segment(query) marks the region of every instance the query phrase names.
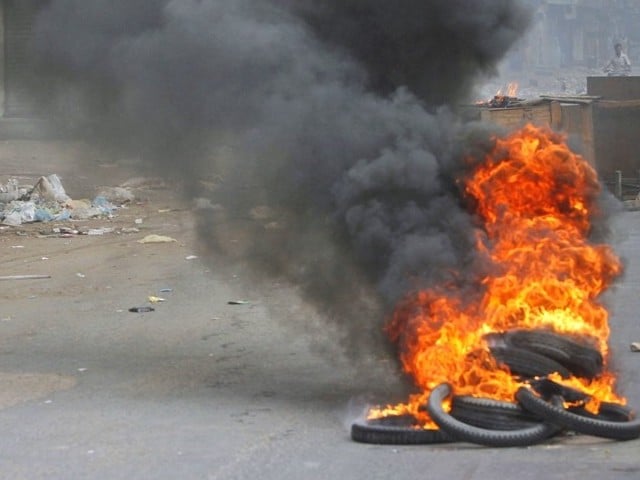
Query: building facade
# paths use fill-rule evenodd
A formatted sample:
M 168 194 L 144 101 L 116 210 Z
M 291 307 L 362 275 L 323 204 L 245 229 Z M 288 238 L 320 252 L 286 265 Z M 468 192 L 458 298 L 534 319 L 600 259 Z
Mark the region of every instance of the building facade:
M 514 50 L 515 61 L 511 63 L 517 68 L 555 69 L 561 67 L 581 66 L 591 68 L 600 68 L 613 56 L 613 45 L 620 41 L 633 64 L 640 65 L 640 0 L 524 0 L 533 11 L 533 20 L 528 33 Z

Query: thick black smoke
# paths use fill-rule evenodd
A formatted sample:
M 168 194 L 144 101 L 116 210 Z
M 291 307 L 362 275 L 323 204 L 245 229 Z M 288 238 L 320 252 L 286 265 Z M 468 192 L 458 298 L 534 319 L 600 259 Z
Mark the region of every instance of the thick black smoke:
M 53 107 L 64 110 L 64 117 L 94 139 L 137 155 L 182 179 L 194 197 L 208 197 L 218 208 L 201 210 L 200 229 L 203 244 L 259 271 L 286 278 L 341 327 L 342 341 L 357 355 L 378 336 L 385 312 L 408 290 L 437 281 L 465 281 L 451 273 L 472 266 L 473 222 L 461 202 L 456 180 L 465 170 L 464 152 L 486 136 L 456 119 L 451 107 L 467 99 L 474 81 L 490 72 L 526 27 L 528 14 L 517 2 L 506 0 L 322 0 L 53 0 L 38 19 L 35 44 L 41 78 L 58 92 Z M 207 191 L 203 179 L 213 179 L 216 188 Z

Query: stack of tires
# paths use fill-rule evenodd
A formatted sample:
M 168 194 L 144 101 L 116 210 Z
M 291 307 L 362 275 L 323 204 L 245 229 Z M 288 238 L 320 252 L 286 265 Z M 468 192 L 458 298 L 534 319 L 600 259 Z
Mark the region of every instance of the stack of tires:
M 569 431 L 618 440 L 628 440 L 640 437 L 640 423 L 631 410 L 620 404 L 602 403 L 598 414 L 593 414 L 584 408 L 590 397 L 583 392 L 563 386 L 546 378 L 550 373 L 557 373 L 566 378 L 574 376 L 593 380 L 603 372 L 603 359 L 594 342 L 562 335 L 546 330 L 514 330 L 504 333 L 487 335 L 486 340 L 496 361 L 508 367 L 511 373 L 526 384 L 516 392 L 516 403 L 466 396 L 452 396 L 450 413 L 445 411 L 442 403 L 452 395 L 452 387 L 445 383 L 438 386 L 431 392 L 426 408 L 433 421 L 438 425 L 439 429 L 426 429 L 416 424 L 412 416 L 389 417 L 352 425 L 351 434 L 353 440 L 366 443 L 387 444 L 428 444 L 461 441 L 496 447 L 526 446 L 536 444 L 561 433 Z

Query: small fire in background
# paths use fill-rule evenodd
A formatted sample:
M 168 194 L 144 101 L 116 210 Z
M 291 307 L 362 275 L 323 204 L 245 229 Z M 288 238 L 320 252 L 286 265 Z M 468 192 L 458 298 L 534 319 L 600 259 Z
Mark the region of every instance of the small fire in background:
M 507 94 L 505 94 L 509 97 L 516 97 L 518 92 L 519 86 L 517 82 L 512 82 L 514 83 L 509 83 L 507 86 Z M 501 94 L 500 90 L 496 95 L 500 95 Z
M 517 390 L 523 383 L 491 355 L 486 335 L 517 329 L 543 329 L 589 342 L 602 353 L 604 360 L 602 372 L 595 378 L 552 376 L 554 380 L 592 395 L 589 409 L 596 412 L 601 401 L 626 403 L 614 390 L 615 376 L 608 368 L 607 345 L 609 334 L 608 313 L 598 298 L 622 271 L 621 262 L 608 245 L 592 243 L 589 239 L 592 218 L 596 211 L 600 186 L 595 170 L 580 156 L 570 151 L 561 135 L 548 130 L 529 125 L 503 138 L 496 140 L 494 148 L 468 178 L 459 179 L 466 202 L 482 224 L 475 244 L 484 272 L 474 279 L 477 287 L 474 292 L 458 289 L 453 285 L 443 285 L 409 295 L 397 308 L 386 330 L 398 347 L 404 372 L 410 374 L 419 390 L 406 403 L 369 410 L 369 419 L 410 413 L 424 425 L 433 425 L 423 408 L 432 389 L 442 382 L 450 383 L 457 395 L 470 395 L 512 401 Z
M 491 99 L 484 101 L 480 101 L 476 102 L 477 105 L 492 108 L 506 108 L 519 105 L 523 100 L 517 97 L 519 88 L 519 84 L 517 82 L 513 82 L 507 84 L 504 88 L 500 88 Z M 506 93 L 502 92 L 506 91 Z

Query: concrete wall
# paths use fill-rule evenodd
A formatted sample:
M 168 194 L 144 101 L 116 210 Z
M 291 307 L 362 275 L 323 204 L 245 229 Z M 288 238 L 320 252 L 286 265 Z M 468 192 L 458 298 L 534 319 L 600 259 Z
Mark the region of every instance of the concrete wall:
M 596 77 L 587 77 L 587 93 L 591 96 L 598 96 L 605 100 L 625 101 L 626 100 L 636 100 L 640 99 L 640 76 L 613 77 L 601 76 Z
M 640 166 L 640 77 L 589 77 L 587 82 L 588 94 L 602 97 L 593 105 L 593 125 L 595 153 L 599 172 L 605 180 L 611 180 L 615 175 L 616 170 L 621 170 L 624 177 L 637 177 Z

